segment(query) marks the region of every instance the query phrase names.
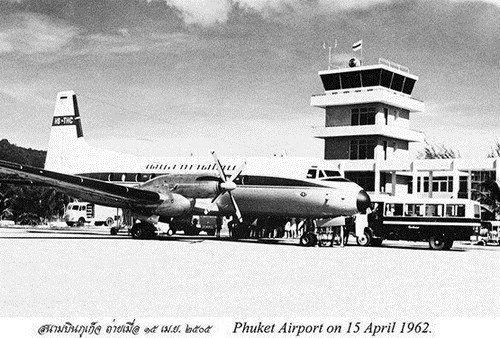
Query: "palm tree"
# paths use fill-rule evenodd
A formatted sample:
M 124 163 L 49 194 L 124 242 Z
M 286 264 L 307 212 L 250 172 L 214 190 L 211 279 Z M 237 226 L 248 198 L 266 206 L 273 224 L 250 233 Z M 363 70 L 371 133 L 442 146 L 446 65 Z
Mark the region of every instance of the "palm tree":
M 461 157 L 460 152 L 447 147 L 443 144 L 439 145 L 431 144 L 426 141 L 426 145 L 423 151 L 419 152 L 418 159 L 452 159 Z
M 495 158 L 500 157 L 500 141 L 496 141 L 496 143 L 491 149 L 491 151 L 488 155 L 489 158 Z M 496 178 L 499 179 L 500 181 L 500 178 Z

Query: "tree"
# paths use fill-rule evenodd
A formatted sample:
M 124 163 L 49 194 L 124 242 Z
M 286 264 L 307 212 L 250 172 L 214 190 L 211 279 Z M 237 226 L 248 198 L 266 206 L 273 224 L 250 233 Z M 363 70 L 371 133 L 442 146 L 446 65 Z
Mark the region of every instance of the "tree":
M 22 185 L 6 184 L 0 183 L 0 212 L 4 217 L 21 222 L 38 223 L 44 219 L 50 219 L 53 217 L 61 217 L 64 212 L 64 206 L 70 202 L 70 198 L 52 188 L 30 185 Z M 45 162 L 46 152 L 29 148 L 19 147 L 5 139 L 0 140 L 0 159 L 12 162 L 38 167 L 43 167 Z M 20 179 L 15 175 L 2 175 L 0 179 Z
M 443 144 L 439 145 L 430 144 L 430 143 L 426 141 L 426 145 L 423 151 L 419 152 L 418 159 L 452 159 L 461 157 L 460 152 L 447 147 Z
M 500 157 L 500 141 L 496 141 L 496 144 L 491 148 L 491 152 L 488 155 L 489 158 L 495 158 Z M 500 180 L 500 178 L 496 178 L 499 180 Z

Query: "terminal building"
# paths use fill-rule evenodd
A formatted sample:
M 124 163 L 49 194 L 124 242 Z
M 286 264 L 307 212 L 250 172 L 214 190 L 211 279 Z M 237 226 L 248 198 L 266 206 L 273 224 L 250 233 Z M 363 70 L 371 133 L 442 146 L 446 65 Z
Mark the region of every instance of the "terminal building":
M 500 158 L 446 159 L 419 160 L 411 158 L 409 148 L 410 142 L 424 142 L 424 134 L 410 128 L 410 117 L 424 111 L 425 103 L 411 96 L 419 76 L 411 74 L 408 68 L 380 58 L 378 64 L 359 66 L 353 58 L 346 67 L 320 71 L 319 75 L 325 92 L 311 97 L 311 105 L 323 109 L 325 114 L 325 127 L 315 128 L 315 137 L 324 139 L 324 158 L 333 162 L 345 177 L 359 184 L 366 190 L 374 194 L 389 194 L 393 195 L 412 194 L 422 197 L 458 198 L 476 199 L 478 193 L 483 190 L 481 183 L 487 180 L 500 180 Z

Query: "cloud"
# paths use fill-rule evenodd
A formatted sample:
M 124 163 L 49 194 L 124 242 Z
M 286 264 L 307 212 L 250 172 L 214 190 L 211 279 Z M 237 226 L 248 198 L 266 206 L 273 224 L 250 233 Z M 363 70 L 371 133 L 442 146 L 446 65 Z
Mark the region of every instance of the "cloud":
M 56 52 L 68 45 L 73 38 L 77 35 L 77 29 L 60 22 L 49 19 L 41 15 L 29 13 L 20 13 L 3 16 L 0 35 L 0 52 L 3 53 L 15 52 L 25 54 L 45 53 Z

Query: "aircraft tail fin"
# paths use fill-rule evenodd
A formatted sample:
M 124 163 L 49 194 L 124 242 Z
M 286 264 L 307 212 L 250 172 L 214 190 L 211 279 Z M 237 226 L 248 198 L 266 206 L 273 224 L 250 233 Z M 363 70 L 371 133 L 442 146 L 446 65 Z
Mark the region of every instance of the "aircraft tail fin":
M 65 91 L 57 93 L 55 108 L 52 120 L 52 124 L 49 143 L 45 165 L 45 169 L 63 172 L 67 172 L 68 161 L 76 156 L 84 143 L 83 137 L 83 133 L 78 106 L 76 94 L 72 91 Z

